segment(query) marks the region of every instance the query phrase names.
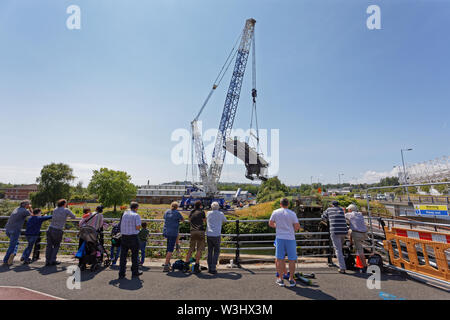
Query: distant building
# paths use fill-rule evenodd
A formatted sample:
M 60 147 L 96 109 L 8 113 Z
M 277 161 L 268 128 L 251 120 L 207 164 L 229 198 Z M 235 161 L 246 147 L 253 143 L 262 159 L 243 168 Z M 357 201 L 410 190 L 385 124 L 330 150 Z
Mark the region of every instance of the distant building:
M 181 185 L 145 185 L 138 188 L 136 199 L 139 203 L 156 204 L 169 204 L 174 201 L 180 201 L 182 197 L 186 192 L 186 188 L 191 186 Z
M 137 192 L 136 199 L 139 203 L 148 204 L 169 204 L 174 201 L 180 201 L 183 196 L 187 194 L 188 189 L 192 188 L 192 185 L 174 185 L 165 184 L 161 185 L 146 185 L 139 187 Z M 234 200 L 236 195 L 236 191 L 219 191 L 220 196 L 222 196 L 226 201 L 230 201 Z M 249 195 L 248 191 L 240 191 L 237 199 L 242 201 L 243 200 L 248 200 Z
M 345 188 L 337 189 L 328 189 L 327 192 L 330 195 L 334 195 L 332 194 L 339 195 L 346 195 L 352 192 L 350 187 L 343 187 Z
M 32 192 L 37 192 L 38 188 L 39 187 L 35 184 L 30 184 L 32 185 L 26 185 L 9 188 L 5 189 L 5 197 L 6 199 L 15 200 L 22 200 L 29 199 Z
M 237 200 L 244 201 L 248 200 L 249 196 L 249 192 L 247 191 L 240 191 L 237 197 L 236 196 L 237 191 L 219 191 L 219 193 L 223 198 L 224 196 L 225 201 L 231 201 L 235 199 Z

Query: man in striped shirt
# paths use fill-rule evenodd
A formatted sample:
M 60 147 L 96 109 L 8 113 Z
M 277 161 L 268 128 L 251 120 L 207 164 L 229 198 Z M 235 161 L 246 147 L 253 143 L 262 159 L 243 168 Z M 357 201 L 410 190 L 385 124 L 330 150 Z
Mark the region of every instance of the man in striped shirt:
M 345 214 L 343 210 L 339 205 L 339 201 L 333 201 L 332 206 L 325 211 L 322 215 L 322 219 L 327 220 L 330 230 L 330 234 L 332 242 L 334 247 L 335 253 L 339 263 L 339 273 L 345 273 L 346 267 L 342 249 L 343 244 L 346 236 L 348 232 L 348 229 L 346 221 Z

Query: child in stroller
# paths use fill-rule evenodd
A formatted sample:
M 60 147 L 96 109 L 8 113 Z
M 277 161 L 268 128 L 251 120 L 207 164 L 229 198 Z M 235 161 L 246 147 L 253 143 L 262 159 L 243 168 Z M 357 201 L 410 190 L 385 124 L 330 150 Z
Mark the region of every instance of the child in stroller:
M 104 267 L 108 267 L 111 263 L 110 258 L 108 254 L 99 240 L 100 236 L 101 236 L 99 231 L 91 225 L 87 223 L 94 218 L 98 213 L 94 213 L 87 219 L 80 224 L 80 231 L 79 235 L 80 241 L 80 246 L 76 256 L 79 260 L 79 266 L 82 272 L 85 270 L 87 265 L 91 265 L 91 271 L 95 271 L 101 266 L 103 261 Z M 85 212 L 84 218 L 88 218 L 85 216 L 91 212 Z M 105 255 L 107 257 L 104 259 L 103 259 Z

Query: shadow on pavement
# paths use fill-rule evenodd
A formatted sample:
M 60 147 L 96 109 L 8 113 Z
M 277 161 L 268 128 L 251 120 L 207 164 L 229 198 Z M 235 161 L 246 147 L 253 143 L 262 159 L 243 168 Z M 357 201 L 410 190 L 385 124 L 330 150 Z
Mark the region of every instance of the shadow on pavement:
M 294 287 L 287 287 L 285 288 L 294 292 L 299 296 L 315 300 L 337 300 L 336 298 L 330 295 L 325 293 L 322 291 L 318 289 L 312 289 L 306 286 L 298 286 Z M 316 284 L 315 287 L 319 287 Z
M 383 281 L 407 281 L 407 277 L 399 272 L 383 271 L 381 274 L 380 280 Z M 346 275 L 355 277 L 360 278 L 367 279 L 372 275 L 369 273 L 363 273 L 350 271 L 347 271 Z
M 141 289 L 143 287 L 142 282 L 143 284 L 143 280 L 140 279 L 136 277 L 137 278 L 126 279 L 128 278 L 120 279 L 115 279 L 110 281 L 109 284 L 120 289 L 122 289 L 132 291 Z
M 42 275 L 48 275 L 60 272 L 65 272 L 66 268 L 66 267 L 63 266 L 59 268 L 56 266 L 45 266 L 45 265 L 43 266 L 35 269 Z
M 192 273 L 190 272 L 184 273 L 180 271 L 176 271 L 174 272 L 170 272 L 166 273 L 166 275 L 171 277 L 178 278 L 186 278 L 192 276 L 196 276 L 201 279 L 220 279 L 237 280 L 243 277 L 242 276 L 242 275 L 238 273 L 232 272 L 218 272 L 218 273 L 214 275 L 206 272 L 196 273 Z

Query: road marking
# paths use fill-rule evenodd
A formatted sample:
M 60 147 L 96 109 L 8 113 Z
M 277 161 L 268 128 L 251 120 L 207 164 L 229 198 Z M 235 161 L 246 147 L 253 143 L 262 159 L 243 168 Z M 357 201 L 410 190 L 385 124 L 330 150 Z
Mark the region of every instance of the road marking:
M 1 289 L 6 289 L 21 290 L 26 291 L 39 295 L 44 296 L 57 300 L 65 300 L 65 299 L 48 294 L 31 289 L 19 286 L 0 286 L 0 291 L 1 293 Z

